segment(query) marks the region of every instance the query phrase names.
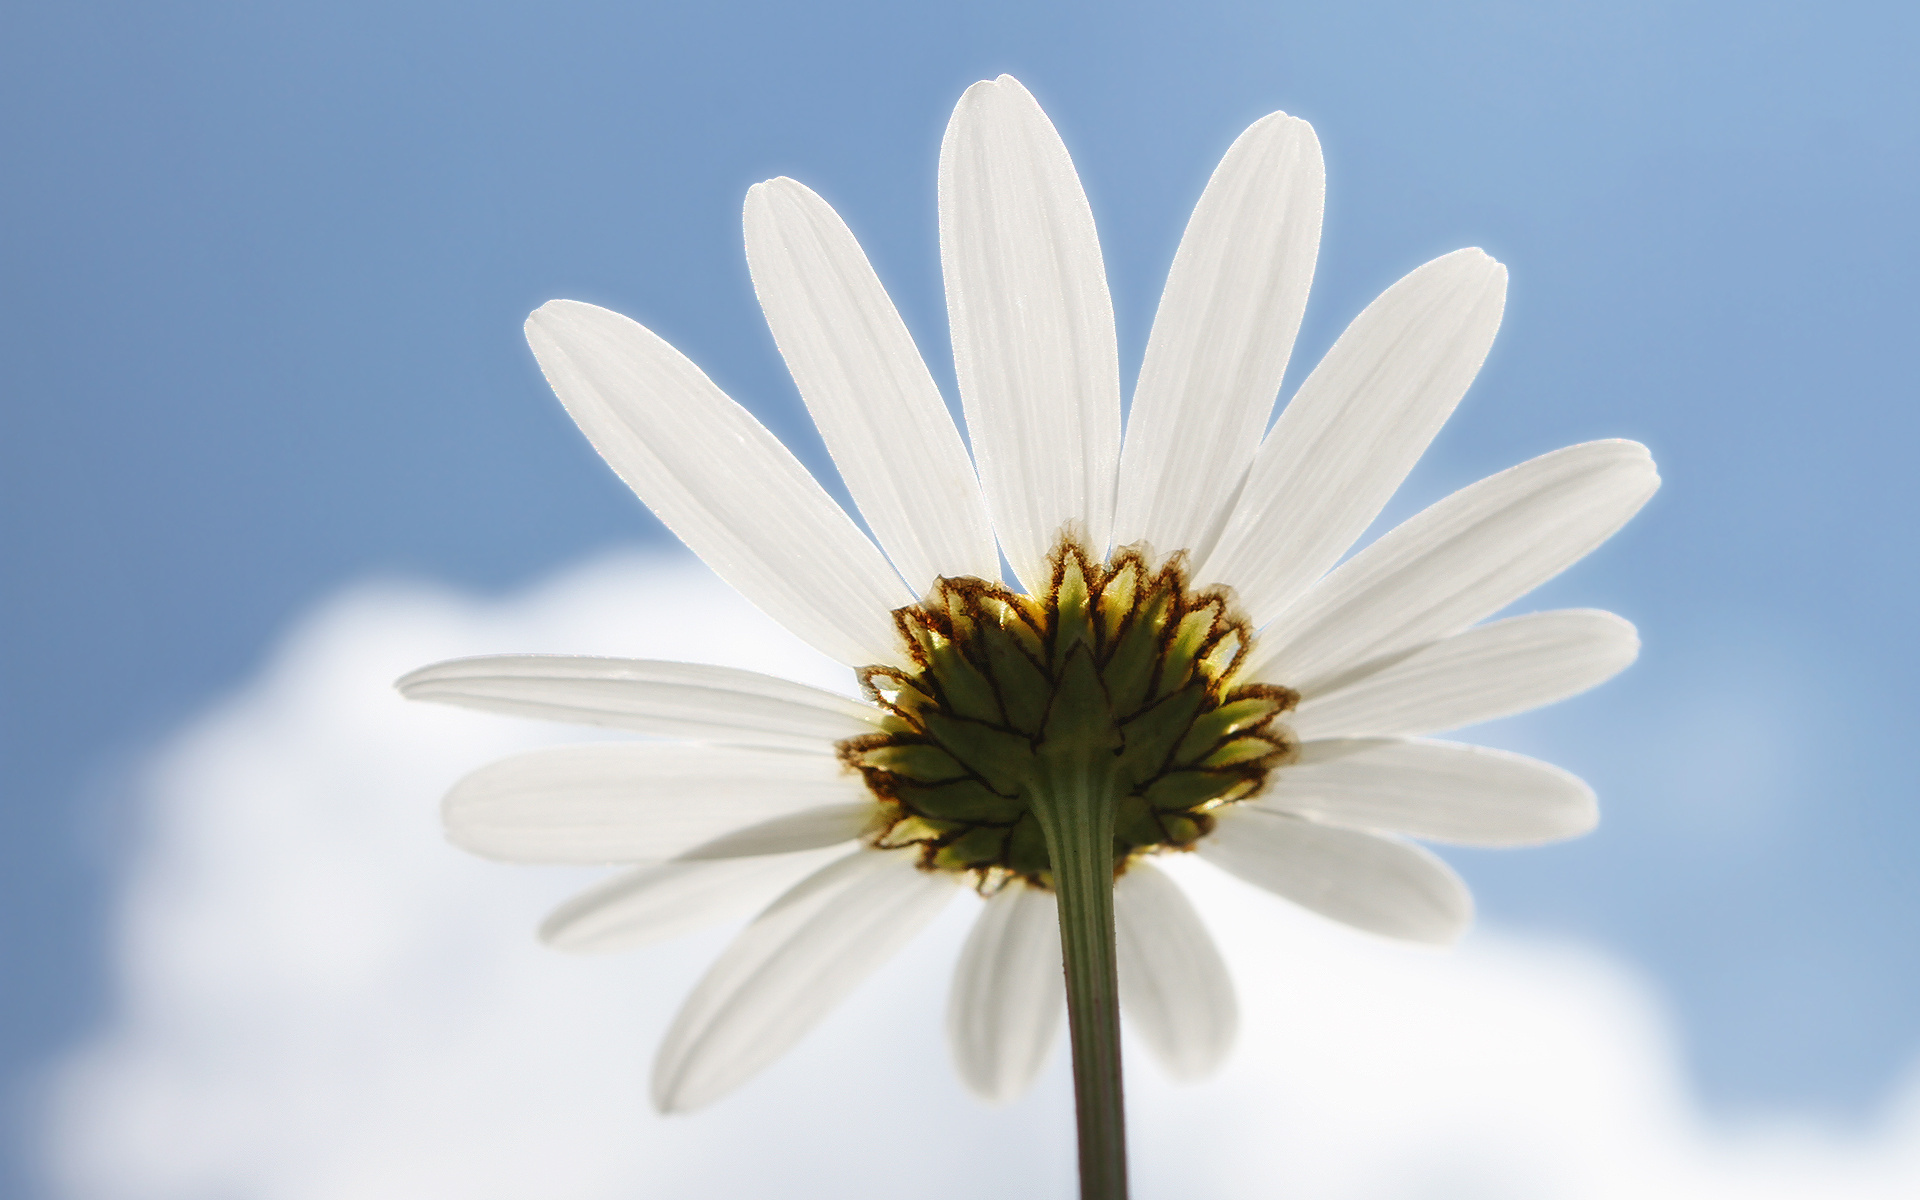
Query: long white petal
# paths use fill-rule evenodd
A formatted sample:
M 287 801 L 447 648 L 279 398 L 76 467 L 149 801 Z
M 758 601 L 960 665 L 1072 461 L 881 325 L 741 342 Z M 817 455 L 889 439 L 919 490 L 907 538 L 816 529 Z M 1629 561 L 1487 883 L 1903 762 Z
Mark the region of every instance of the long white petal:
M 1476 627 L 1432 643 L 1391 665 L 1331 691 L 1305 698 L 1285 721 L 1301 739 L 1359 736 L 1417 735 L 1457 728 L 1550 704 L 1601 684 L 1633 662 L 1640 643 L 1633 624 L 1613 614 L 1597 610 L 1560 610 L 1522 615 Z
M 957 105 L 942 142 L 939 170 L 940 243 L 956 369 L 968 427 L 997 538 L 1016 574 L 1032 590 L 1046 583 L 1045 557 L 1064 525 L 1076 525 L 1087 545 L 1102 552 L 1109 539 L 1120 434 L 1118 367 L 1112 310 L 1092 214 L 1066 149 L 1039 105 L 1017 81 L 1005 76 L 970 87 Z
M 1256 627 L 1274 618 L 1337 562 L 1384 506 L 1473 381 L 1498 328 L 1505 303 L 1506 269 L 1478 249 L 1463 249 L 1429 262 L 1395 283 L 1356 318 L 1297 391 L 1260 448 L 1216 548 L 1199 570 L 1198 579 L 1232 585 Z
M 1213 174 L 1185 230 L 1156 315 L 1131 407 L 1120 465 L 1113 542 L 1123 546 L 1143 539 L 1162 554 L 1187 549 L 1198 563 L 1209 552 L 1258 447 L 1289 360 L 1314 273 L 1324 204 L 1324 167 L 1319 144 L 1308 122 L 1276 112 L 1255 123 L 1234 142 Z
M 938 575 L 999 578 L 999 561 L 980 487 L 958 431 L 913 340 L 849 228 L 824 200 L 793 179 L 776 178 L 749 189 L 744 214 L 746 249 L 754 286 L 780 351 L 856 504 L 914 594 L 924 594 Z
M 875 802 L 870 798 L 805 809 L 734 830 L 683 852 L 677 857 L 682 860 L 706 860 L 777 855 L 843 844 L 860 836 L 874 826 L 877 810 Z
M 733 1090 L 793 1045 L 839 1001 L 938 913 L 956 892 L 953 875 L 918 870 L 913 861 L 914 851 L 885 852 L 862 849 L 823 868 L 774 901 L 722 954 L 688 997 L 661 1045 L 653 1068 L 652 1095 L 661 1112 L 691 1111 Z
M 1338 568 L 1260 635 L 1244 672 L 1312 695 L 1364 676 L 1431 641 L 1468 627 L 1553 577 L 1597 547 L 1630 518 L 1656 491 L 1660 480 L 1646 448 L 1629 440 L 1584 443 L 1549 453 L 1463 488 L 1398 526 Z
M 548 945 L 570 952 L 605 953 L 640 947 L 752 913 L 804 877 L 844 852 L 835 847 L 774 856 L 656 863 L 622 873 L 566 901 L 543 922 L 539 934 Z
M 551 655 L 512 655 L 455 659 L 415 670 L 395 684 L 406 697 L 516 715 L 620 728 L 652 735 L 831 754 L 834 742 L 872 732 L 882 714 L 876 708 L 824 690 L 750 671 L 707 664 Z
M 1145 861 L 1137 861 L 1115 882 L 1114 897 L 1120 994 L 1123 1012 L 1169 1074 L 1178 1079 L 1197 1079 L 1215 1070 L 1232 1046 L 1237 1030 L 1237 1005 L 1232 980 L 1214 942 L 1180 886 Z
M 1064 983 L 1056 904 L 1052 893 L 1015 881 L 990 897 L 972 928 L 955 969 L 947 1009 L 947 1036 L 961 1081 L 980 1098 L 995 1103 L 1012 1100 L 1025 1092 L 1043 1067 L 1059 1033 L 1064 1013 Z
M 532 313 L 526 324 L 527 338 L 552 388 L 596 449 L 656 515 L 723 579 L 809 644 L 849 666 L 900 662 L 904 653 L 889 613 L 914 599 L 884 556 L 795 459 L 758 421 L 718 389 L 696 366 L 660 338 L 624 316 L 587 304 L 556 299 Z
M 1561 768 L 1514 753 L 1458 743 L 1374 738 L 1305 742 L 1298 761 L 1276 770 L 1253 808 L 1299 815 L 1342 827 L 1401 833 L 1421 838 L 1480 846 L 1531 845 L 1577 836 L 1593 829 L 1599 817 L 1594 793 L 1582 780 Z
M 1387 838 L 1242 806 L 1221 813 L 1215 833 L 1199 842 L 1200 855 L 1231 873 L 1331 919 L 1366 931 L 1409 941 L 1444 944 L 1457 940 L 1471 922 L 1472 902 L 1465 885 L 1449 867 L 1422 847 Z
M 860 779 L 831 757 L 759 749 L 661 744 L 600 743 L 538 750 L 497 761 L 460 779 L 444 800 L 443 815 L 450 841 L 477 854 L 509 861 L 595 863 L 642 862 L 673 857 L 735 829 L 807 809 L 870 800 Z

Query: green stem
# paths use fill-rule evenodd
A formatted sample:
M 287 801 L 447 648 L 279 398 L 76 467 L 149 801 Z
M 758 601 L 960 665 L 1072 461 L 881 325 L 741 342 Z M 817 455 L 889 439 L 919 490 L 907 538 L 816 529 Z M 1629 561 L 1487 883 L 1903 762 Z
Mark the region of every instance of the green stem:
M 1125 1136 L 1113 896 L 1114 874 L 1114 808 L 1112 771 L 1077 755 L 1048 762 L 1044 751 L 1030 801 L 1047 843 L 1057 901 L 1063 955 L 1075 1087 L 1081 1200 L 1124 1200 L 1127 1194 Z

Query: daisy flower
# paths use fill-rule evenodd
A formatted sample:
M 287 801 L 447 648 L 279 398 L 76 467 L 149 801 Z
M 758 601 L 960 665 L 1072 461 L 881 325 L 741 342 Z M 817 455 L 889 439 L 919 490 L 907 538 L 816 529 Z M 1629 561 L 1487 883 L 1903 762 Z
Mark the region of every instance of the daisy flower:
M 1426 736 L 1556 701 L 1609 678 L 1637 654 L 1632 625 L 1606 612 L 1568 609 L 1480 623 L 1597 547 L 1652 495 L 1659 479 L 1644 447 L 1598 441 L 1544 455 L 1461 489 L 1346 558 L 1471 383 L 1501 321 L 1506 270 L 1476 248 L 1416 268 L 1357 316 L 1267 429 L 1314 272 L 1325 184 L 1319 145 L 1307 122 L 1275 112 L 1233 142 L 1188 223 L 1155 319 L 1123 436 L 1114 324 L 1094 221 L 1065 146 L 1029 92 L 1005 75 L 967 90 L 945 134 L 939 164 L 940 248 L 968 451 L 918 350 L 850 231 L 819 195 L 784 177 L 751 188 L 743 216 L 751 276 L 773 334 L 871 538 L 764 427 L 670 345 L 623 315 L 557 300 L 532 314 L 526 333 L 551 386 L 598 451 L 660 519 L 721 577 L 804 641 L 847 666 L 854 698 L 751 672 L 692 663 L 542 656 L 481 657 L 429 666 L 399 681 L 407 696 L 650 734 L 651 738 L 523 753 L 466 776 L 444 802 L 451 839 L 476 853 L 513 862 L 632 864 L 551 915 L 542 936 L 564 950 L 622 949 L 758 910 L 687 999 L 657 1055 L 652 1096 L 662 1111 L 692 1110 L 734 1089 L 791 1045 L 962 890 L 981 907 L 953 977 L 946 1029 L 961 1078 L 989 1100 L 1017 1095 L 1043 1066 L 1070 1002 L 1086 1194 L 1121 1195 L 1117 1006 L 1175 1077 L 1202 1075 L 1230 1049 L 1237 1012 L 1229 975 L 1195 910 L 1154 859 L 1183 851 L 1334 920 L 1390 937 L 1445 944 L 1467 927 L 1472 903 L 1459 877 L 1415 840 L 1513 846 L 1576 836 L 1596 821 L 1593 793 L 1573 775 L 1533 759 Z

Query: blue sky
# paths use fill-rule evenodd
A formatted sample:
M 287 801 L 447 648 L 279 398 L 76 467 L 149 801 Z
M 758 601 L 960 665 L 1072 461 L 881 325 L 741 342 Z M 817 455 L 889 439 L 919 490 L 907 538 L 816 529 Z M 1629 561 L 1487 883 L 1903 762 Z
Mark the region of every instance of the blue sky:
M 1630 435 L 1652 446 L 1668 484 L 1626 534 L 1526 605 L 1605 605 L 1642 626 L 1643 662 L 1605 692 L 1487 736 L 1572 766 L 1599 786 L 1608 820 L 1592 839 L 1527 856 L 1456 855 L 1494 921 L 1587 938 L 1642 964 L 1678 1006 L 1697 1087 L 1720 1108 L 1867 1112 L 1920 1045 L 1920 881 L 1907 849 L 1920 830 L 1908 750 L 1920 645 L 1913 623 L 1915 220 L 1920 207 L 1920 21 L 1909 6 L 1854 4 L 978 4 L 70 5 L 15 10 L 0 55 L 0 233 L 9 419 L 0 454 L 5 775 L 0 932 L 11 981 L 0 997 L 0 1064 L 22 1114 L 41 1068 L 106 1014 L 107 909 L 133 831 L 126 784 L 143 751 L 257 666 L 280 631 L 335 589 L 373 575 L 504 590 L 611 545 L 663 542 L 665 534 L 593 457 L 541 383 L 517 330 L 526 310 L 560 295 L 633 314 L 680 347 L 824 474 L 827 464 L 756 311 L 739 247 L 739 199 L 752 181 L 793 174 L 836 205 L 858 234 L 946 385 L 936 246 L 932 170 L 946 113 L 968 82 L 1011 70 L 1045 103 L 1075 156 L 1101 226 L 1126 368 L 1136 365 L 1168 259 L 1205 175 L 1240 128 L 1277 107 L 1312 120 L 1328 153 L 1327 234 L 1293 379 L 1382 286 L 1438 252 L 1480 244 L 1513 269 L 1508 316 L 1486 370 L 1389 517 L 1518 459 L 1591 436 Z M 17 1140 L 0 1191 L 27 1171 Z

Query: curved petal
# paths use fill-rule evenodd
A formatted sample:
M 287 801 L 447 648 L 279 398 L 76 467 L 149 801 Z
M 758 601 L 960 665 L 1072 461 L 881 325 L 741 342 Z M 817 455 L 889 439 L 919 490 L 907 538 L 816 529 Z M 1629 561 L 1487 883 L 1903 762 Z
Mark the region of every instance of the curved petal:
M 1113 540 L 1117 546 L 1144 540 L 1162 555 L 1187 549 L 1196 563 L 1205 559 L 1254 456 L 1280 387 L 1307 300 L 1317 256 L 1324 199 L 1324 167 L 1319 144 L 1308 122 L 1276 112 L 1255 123 L 1233 143 L 1206 186 L 1179 245 L 1154 322 L 1129 414 L 1120 465 Z
M 956 427 L 913 340 L 850 230 L 826 202 L 795 180 L 779 178 L 754 185 L 748 192 L 744 213 L 746 252 L 755 289 L 781 352 L 855 503 L 913 592 L 925 595 L 937 575 L 999 578 L 999 560 L 978 481 Z
M 1114 896 L 1120 995 L 1123 1011 L 1168 1073 L 1179 1080 L 1198 1079 L 1215 1069 L 1231 1048 L 1237 1031 L 1237 1005 L 1232 979 L 1213 941 L 1181 887 L 1145 861 L 1135 861 L 1115 883 Z
M 689 995 L 663 1041 L 653 1067 L 652 1096 L 661 1112 L 690 1112 L 733 1090 L 792 1046 L 836 1004 L 940 911 L 956 891 L 952 875 L 918 870 L 912 850 L 887 852 L 862 849 L 822 868 L 777 899 L 736 938 Z
M 830 754 L 836 741 L 873 732 L 882 714 L 872 706 L 816 688 L 751 671 L 705 664 L 557 655 L 509 655 L 455 659 L 415 670 L 395 683 L 404 696 L 514 715 L 621 728 L 651 735 Z
M 870 796 L 863 800 L 806 809 L 737 829 L 677 855 L 678 860 L 691 861 L 777 855 L 843 844 L 859 837 L 874 826 L 878 808 Z
M 477 854 L 510 861 L 592 863 L 638 862 L 670 858 L 735 829 L 812 808 L 870 800 L 862 781 L 834 758 L 755 749 L 657 744 L 606 743 L 543 749 L 497 761 L 468 775 L 453 786 L 442 806 L 449 840 Z
M 1045 558 L 1065 525 L 1076 526 L 1085 545 L 1102 554 L 1109 539 L 1120 434 L 1118 370 L 1113 315 L 1091 210 L 1065 147 L 1033 97 L 1011 75 L 970 87 L 957 105 L 942 142 L 939 170 L 940 241 L 956 367 L 967 423 L 996 535 L 1016 575 L 1032 591 L 1048 582 Z
M 1471 922 L 1472 902 L 1465 885 L 1447 865 L 1420 846 L 1243 806 L 1222 812 L 1215 833 L 1198 843 L 1201 855 L 1236 876 L 1331 919 L 1370 932 L 1409 941 L 1446 945 L 1458 939 Z
M 605 953 L 635 948 L 748 915 L 839 854 L 837 847 L 774 856 L 654 863 L 613 877 L 563 903 L 540 925 L 541 940 L 556 949 L 579 953 Z
M 995 1103 L 1012 1100 L 1025 1092 L 1044 1065 L 1061 1029 L 1065 1001 L 1057 911 L 1053 894 L 1015 880 L 988 899 L 963 948 L 951 983 L 946 1024 L 949 1045 L 963 1083 L 980 1098 Z
M 1601 610 L 1559 610 L 1522 615 L 1472 628 L 1429 644 L 1391 665 L 1331 691 L 1307 697 L 1285 720 L 1302 740 L 1352 736 L 1418 735 L 1456 728 L 1544 706 L 1599 685 L 1635 661 L 1640 643 L 1632 623 Z
M 1300 387 L 1259 449 L 1217 546 L 1199 570 L 1197 578 L 1232 585 L 1256 627 L 1273 619 L 1337 562 L 1384 506 L 1471 384 L 1494 339 L 1504 308 L 1506 269 L 1479 249 L 1463 249 L 1427 263 L 1395 283 L 1356 318 Z
M 1396 832 L 1427 839 L 1482 846 L 1531 845 L 1589 833 L 1599 819 L 1594 793 L 1582 780 L 1561 768 L 1514 753 L 1457 743 L 1390 739 L 1339 739 L 1305 743 L 1297 762 L 1277 769 L 1253 808 L 1302 816 L 1341 827 Z
M 1325 692 L 1379 669 L 1431 641 L 1464 628 L 1507 605 L 1585 556 L 1622 526 L 1656 491 L 1660 480 L 1646 448 L 1629 440 L 1584 443 L 1546 454 L 1461 489 L 1398 526 L 1334 571 L 1260 636 L 1244 670 L 1247 677 L 1282 683 L 1307 695 Z
M 809 644 L 849 666 L 900 662 L 904 652 L 889 614 L 914 599 L 882 554 L 775 437 L 669 344 L 628 318 L 591 305 L 556 299 L 536 310 L 526 322 L 526 336 L 552 388 L 593 445 L 658 518 L 729 584 Z

